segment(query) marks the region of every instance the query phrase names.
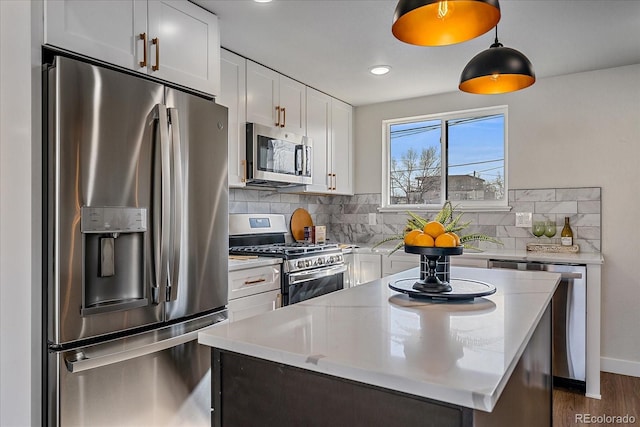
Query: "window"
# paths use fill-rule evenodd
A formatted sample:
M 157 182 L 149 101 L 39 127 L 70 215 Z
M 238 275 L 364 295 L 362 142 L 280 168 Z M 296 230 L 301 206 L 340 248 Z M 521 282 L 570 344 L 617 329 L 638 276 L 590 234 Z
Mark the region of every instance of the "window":
M 383 121 L 384 138 L 383 145 L 386 152 L 383 173 L 383 199 L 385 207 L 407 209 L 439 209 L 447 199 L 464 208 L 498 208 L 507 206 L 507 164 L 506 160 L 507 146 L 507 106 L 497 107 Z

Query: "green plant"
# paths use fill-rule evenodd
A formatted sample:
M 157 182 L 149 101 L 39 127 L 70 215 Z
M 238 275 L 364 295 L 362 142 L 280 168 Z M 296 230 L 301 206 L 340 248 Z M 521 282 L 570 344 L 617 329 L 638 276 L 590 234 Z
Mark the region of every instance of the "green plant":
M 479 233 L 461 234 L 461 232 L 471 224 L 471 221 L 465 222 L 460 222 L 463 214 L 455 212 L 455 208 L 450 201 L 446 201 L 440 211 L 436 214 L 432 220 L 420 216 L 409 211 L 407 213 L 409 217 L 405 228 L 402 234 L 391 236 L 375 244 L 374 248 L 391 241 L 399 241 L 390 253 L 392 254 L 404 246 L 404 236 L 409 232 L 416 229 L 422 230 L 427 222 L 432 221 L 437 221 L 444 225 L 446 232 L 455 232 L 460 238 L 461 243 L 465 249 L 471 249 L 481 251 L 479 247 L 473 245 L 470 243 L 483 241 L 503 245 L 499 239 Z

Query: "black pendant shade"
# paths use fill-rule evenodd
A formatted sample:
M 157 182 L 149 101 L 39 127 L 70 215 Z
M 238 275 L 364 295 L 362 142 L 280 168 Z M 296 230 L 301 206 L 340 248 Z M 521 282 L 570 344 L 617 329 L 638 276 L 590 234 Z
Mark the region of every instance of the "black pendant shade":
M 532 64 L 525 55 L 514 49 L 505 47 L 498 42 L 496 29 L 496 38 L 491 47 L 472 58 L 461 73 L 459 89 L 465 92 L 477 94 L 497 94 L 515 91 L 531 86 L 535 81 L 535 75 Z
M 406 43 L 423 46 L 441 46 L 455 44 L 469 40 L 485 33 L 497 25 L 501 15 L 498 0 L 399 0 L 395 10 L 392 28 L 393 35 L 398 39 Z

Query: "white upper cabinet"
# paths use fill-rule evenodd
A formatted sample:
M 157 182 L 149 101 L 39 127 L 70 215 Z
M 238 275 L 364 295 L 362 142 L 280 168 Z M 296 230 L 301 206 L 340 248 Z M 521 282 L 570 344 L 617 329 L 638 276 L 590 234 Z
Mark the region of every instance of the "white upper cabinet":
M 150 0 L 148 4 L 149 32 L 151 36 L 151 50 L 148 57 L 151 62 L 150 74 L 158 78 L 169 81 L 213 95 L 218 95 L 220 91 L 220 41 L 218 21 L 217 16 L 187 1 L 170 1 Z M 157 44 L 152 43 L 154 39 L 158 40 Z
M 226 50 L 221 48 L 221 68 L 222 84 L 220 96 L 216 98 L 216 102 L 229 108 L 229 166 L 228 179 L 230 187 L 246 187 L 246 123 L 251 122 L 273 127 L 278 126 L 294 133 L 310 137 L 312 141 L 312 185 L 280 188 L 280 192 L 353 195 L 353 144 L 352 107 L 345 103 L 263 66 Z
M 279 103 L 281 116 L 280 127 L 291 131 L 297 134 L 302 135 L 306 135 L 306 86 L 303 84 L 282 75 L 280 77 Z
M 139 34 L 147 33 L 147 2 L 143 0 L 105 0 L 87 1 L 52 0 L 44 2 L 45 14 L 45 43 L 123 67 L 138 70 L 142 68 L 139 63 L 142 59 L 143 41 L 138 38 Z
M 306 186 L 305 191 L 316 193 L 329 193 L 332 185 L 332 177 L 330 172 L 331 162 L 331 113 L 332 97 L 311 88 L 307 88 L 307 134 L 312 140 L 312 177 L 313 181 L 311 185 Z
M 53 0 L 44 2 L 45 14 L 45 44 L 53 46 L 142 73 L 212 95 L 220 94 L 220 51 L 219 30 L 216 16 L 185 0 L 97 0 L 87 1 Z
M 313 184 L 305 186 L 304 190 L 293 188 L 285 189 L 281 191 L 349 195 L 353 194 L 353 175 L 352 110 L 351 106 L 314 89 L 307 87 L 307 116 L 307 136 L 312 137 L 313 155 L 312 174 Z
M 334 193 L 339 194 L 349 195 L 353 194 L 353 128 L 352 123 L 353 107 L 336 99 L 332 99 L 331 120 L 332 135 L 331 138 L 331 173 L 333 182 L 332 187 Z
M 305 85 L 252 61 L 247 60 L 247 122 L 257 123 L 267 126 L 275 126 L 280 127 L 300 135 L 306 135 L 306 116 L 305 112 L 306 100 L 306 89 Z
M 229 51 L 221 49 L 221 88 L 220 95 L 216 98 L 216 102 L 228 108 L 228 179 L 229 187 L 244 187 L 246 178 L 246 133 L 244 132 L 246 121 L 246 59 Z

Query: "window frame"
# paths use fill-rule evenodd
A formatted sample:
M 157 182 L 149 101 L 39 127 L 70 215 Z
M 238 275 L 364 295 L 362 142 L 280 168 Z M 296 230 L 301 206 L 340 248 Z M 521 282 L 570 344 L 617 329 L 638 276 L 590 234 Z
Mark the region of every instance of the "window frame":
M 444 198 L 448 191 L 446 184 L 448 169 L 447 131 L 446 122 L 455 119 L 479 117 L 491 115 L 504 114 L 504 198 L 500 200 L 480 200 L 452 201 L 460 211 L 497 211 L 510 210 L 508 203 L 508 105 L 502 105 L 497 106 L 447 112 L 382 120 L 382 197 L 380 211 L 396 212 L 401 211 L 439 211 L 446 200 Z M 440 150 L 441 154 L 441 188 L 445 188 L 440 204 L 391 204 L 390 172 L 391 162 L 391 147 L 390 130 L 392 125 L 429 120 L 440 120 L 441 124 Z

